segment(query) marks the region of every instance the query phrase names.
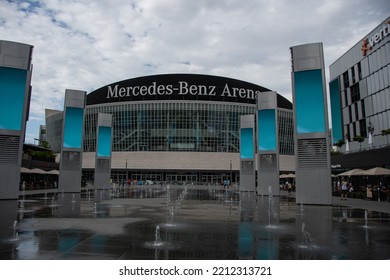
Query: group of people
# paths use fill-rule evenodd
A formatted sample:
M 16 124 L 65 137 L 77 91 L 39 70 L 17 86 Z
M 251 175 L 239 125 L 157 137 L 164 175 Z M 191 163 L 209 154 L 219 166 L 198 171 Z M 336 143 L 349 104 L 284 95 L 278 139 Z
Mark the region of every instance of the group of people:
M 334 187 L 334 193 L 340 194 L 342 200 L 347 200 L 347 197 L 356 197 L 355 193 L 356 194 L 360 194 L 360 198 L 370 199 L 377 200 L 385 200 L 390 201 L 390 194 L 389 189 L 381 185 L 381 184 L 373 186 L 369 185 L 365 186 L 360 185 L 355 187 L 351 182 L 349 182 L 344 178 L 341 179 L 343 180 L 335 182 L 336 184 Z
M 287 190 L 289 194 L 293 191 L 295 191 L 295 185 L 287 181 L 288 182 L 284 182 L 286 183 L 280 185 L 280 188 L 283 190 Z

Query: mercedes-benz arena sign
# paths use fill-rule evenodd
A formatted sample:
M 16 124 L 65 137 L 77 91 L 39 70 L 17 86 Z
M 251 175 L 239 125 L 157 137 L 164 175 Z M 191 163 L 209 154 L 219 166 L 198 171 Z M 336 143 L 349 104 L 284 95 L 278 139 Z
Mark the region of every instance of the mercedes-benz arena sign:
M 87 97 L 87 105 L 131 101 L 154 100 L 202 100 L 232 102 L 247 103 L 256 104 L 256 95 L 262 92 L 270 91 L 269 89 L 250 83 L 234 79 L 216 76 L 191 74 L 166 74 L 162 75 L 157 75 L 134 78 L 117 82 L 107 85 L 92 92 Z

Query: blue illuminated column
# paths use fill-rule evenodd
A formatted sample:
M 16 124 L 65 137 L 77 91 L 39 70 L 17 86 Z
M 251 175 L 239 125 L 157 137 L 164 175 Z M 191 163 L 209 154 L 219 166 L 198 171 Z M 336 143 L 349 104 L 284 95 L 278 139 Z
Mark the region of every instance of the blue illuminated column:
M 104 189 L 109 187 L 111 170 L 111 163 L 112 141 L 112 115 L 108 114 L 98 113 L 97 136 L 96 152 L 95 161 L 95 170 L 94 183 L 95 189 Z
M 66 89 L 65 94 L 63 124 L 62 142 L 60 163 L 59 186 L 60 191 L 73 193 L 81 191 L 81 183 L 82 161 L 83 147 L 84 113 L 86 92 L 84 91 Z
M 240 180 L 239 191 L 255 191 L 255 149 L 254 136 L 255 130 L 254 115 L 244 115 L 240 117 Z
M 258 111 L 257 112 L 257 118 L 258 164 L 258 194 L 267 195 L 279 195 L 280 190 L 279 183 L 279 171 L 278 148 L 278 136 L 277 113 L 277 92 L 264 92 L 260 95 L 258 95 L 257 104 Z
M 31 86 L 30 86 L 32 70 L 31 59 L 33 46 L 19 43 L 0 40 L 0 199 L 17 199 L 19 195 L 20 183 L 20 172 L 21 166 L 23 145 L 25 136 L 26 122 L 28 118 L 29 105 L 31 92 Z
M 342 112 L 340 96 L 340 91 L 339 80 L 338 78 L 329 83 L 330 99 L 331 108 L 332 124 L 332 144 L 336 143 L 341 140 L 343 140 L 342 116 Z
M 330 151 L 327 102 L 326 93 L 324 67 L 323 48 L 322 43 L 315 43 L 291 47 L 292 65 L 292 80 L 295 126 L 296 187 L 296 203 L 327 205 L 331 204 L 331 184 Z

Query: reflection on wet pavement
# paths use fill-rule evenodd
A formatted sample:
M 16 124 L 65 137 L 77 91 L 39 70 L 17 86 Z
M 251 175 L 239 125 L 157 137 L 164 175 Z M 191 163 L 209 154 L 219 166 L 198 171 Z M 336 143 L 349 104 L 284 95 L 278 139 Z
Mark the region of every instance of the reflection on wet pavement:
M 17 201 L 0 201 L 0 259 L 86 259 L 90 260 L 119 259 L 309 259 L 388 259 L 390 255 L 390 214 L 338 206 L 297 205 L 292 197 L 278 197 L 256 196 L 252 193 L 242 193 L 189 186 L 161 187 L 144 187 L 135 189 L 122 189 L 102 191 L 91 191 L 73 194 L 62 193 L 39 196 L 24 197 Z

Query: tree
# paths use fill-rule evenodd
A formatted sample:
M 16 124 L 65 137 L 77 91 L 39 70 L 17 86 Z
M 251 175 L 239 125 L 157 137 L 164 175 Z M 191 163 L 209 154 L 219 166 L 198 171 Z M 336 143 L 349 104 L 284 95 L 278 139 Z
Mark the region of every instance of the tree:
M 381 133 L 384 137 L 385 135 L 387 140 L 387 145 L 389 145 L 389 141 L 388 137 L 390 134 L 390 128 L 384 130 L 382 130 Z
M 46 141 L 41 141 L 40 144 L 41 147 L 48 149 L 50 149 L 50 146 L 48 142 Z
M 345 141 L 342 139 L 341 139 L 334 144 L 334 145 L 340 148 L 345 144 Z
M 360 146 L 360 151 L 361 149 L 361 143 L 366 139 L 360 135 L 356 135 L 353 139 L 353 141 L 355 141 L 359 142 Z
M 335 144 L 334 142 L 334 146 L 338 147 L 338 151 L 337 152 L 339 153 L 341 148 L 345 143 L 346 142 L 342 139 L 338 140 Z

